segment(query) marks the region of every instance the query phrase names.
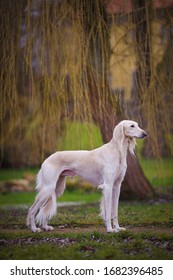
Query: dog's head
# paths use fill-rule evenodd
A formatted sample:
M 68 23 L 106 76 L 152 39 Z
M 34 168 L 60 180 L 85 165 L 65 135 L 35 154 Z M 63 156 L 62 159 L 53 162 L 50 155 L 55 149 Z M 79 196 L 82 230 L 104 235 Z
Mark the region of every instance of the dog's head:
M 123 127 L 124 133 L 124 135 L 127 137 L 133 138 L 133 137 L 142 139 L 143 138 L 147 136 L 147 133 L 138 126 L 138 123 L 137 123 L 133 121 L 129 121 L 125 120 L 126 121 L 123 121 L 119 124 Z
M 129 151 L 133 154 L 134 154 L 134 150 L 136 143 L 136 142 L 135 138 L 139 138 L 141 139 L 147 136 L 147 133 L 139 127 L 137 122 L 132 121 L 128 120 L 123 120 L 125 121 L 121 121 L 115 128 L 113 133 L 113 137 L 116 141 L 120 147 L 121 150 L 123 145 L 124 139 L 125 137 L 128 138 L 129 142 Z

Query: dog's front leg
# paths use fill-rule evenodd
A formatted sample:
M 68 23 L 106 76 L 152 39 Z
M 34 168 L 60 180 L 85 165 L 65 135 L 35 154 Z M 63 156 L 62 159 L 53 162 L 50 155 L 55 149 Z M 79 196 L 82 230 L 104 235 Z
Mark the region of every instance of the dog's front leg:
M 108 185 L 104 185 L 104 191 L 103 193 L 104 197 L 105 213 L 105 221 L 107 232 L 110 233 L 117 232 L 116 229 L 113 229 L 111 223 L 111 217 L 112 201 L 112 186 Z
M 121 183 L 117 184 L 115 184 L 112 191 L 112 213 L 113 227 L 116 231 L 125 230 L 127 229 L 124 228 L 119 226 L 118 219 L 118 210 L 119 200 L 121 185 Z

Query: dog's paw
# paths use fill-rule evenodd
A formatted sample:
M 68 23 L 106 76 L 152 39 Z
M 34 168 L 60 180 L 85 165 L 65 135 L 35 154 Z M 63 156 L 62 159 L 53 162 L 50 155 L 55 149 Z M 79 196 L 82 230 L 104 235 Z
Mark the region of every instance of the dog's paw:
M 31 229 L 33 233 L 40 233 L 42 231 L 41 228 L 38 228 L 36 227 Z
M 120 230 L 115 229 L 117 228 L 113 228 L 111 229 L 107 229 L 107 233 L 116 233 Z
M 125 231 L 127 229 L 123 227 L 117 227 L 119 228 L 115 228 L 119 231 Z
M 46 231 L 51 231 L 55 229 L 51 226 L 48 226 L 48 225 L 42 228 Z

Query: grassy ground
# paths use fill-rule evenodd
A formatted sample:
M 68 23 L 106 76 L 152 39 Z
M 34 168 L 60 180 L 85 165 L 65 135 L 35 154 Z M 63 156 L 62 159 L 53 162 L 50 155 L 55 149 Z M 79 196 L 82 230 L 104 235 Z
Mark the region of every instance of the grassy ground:
M 11 192 L 13 193 L 8 193 L 0 194 L 0 205 L 3 206 L 17 205 L 21 204 L 30 205 L 34 201 L 36 194 L 35 192 Z M 72 191 L 66 190 L 63 195 L 63 196 L 58 199 L 58 202 L 81 202 L 90 203 L 98 201 L 100 199 L 101 193 L 98 191 L 88 192 L 84 192 L 81 190 L 76 190 Z
M 27 212 L 23 209 L 16 209 L 0 210 L 0 218 L 0 245 L 1 249 L 0 258 L 3 259 L 173 259 L 173 219 L 172 215 L 173 209 L 173 203 L 155 203 L 150 201 L 150 203 L 146 202 L 120 202 L 119 220 L 121 224 L 127 228 L 127 231 L 116 234 L 107 234 L 104 225 L 98 215 L 99 211 L 98 203 L 87 204 L 79 206 L 67 207 L 60 207 L 57 215 L 51 222 L 55 229 L 53 232 L 43 232 L 38 234 L 34 234 L 26 228 L 25 221 Z

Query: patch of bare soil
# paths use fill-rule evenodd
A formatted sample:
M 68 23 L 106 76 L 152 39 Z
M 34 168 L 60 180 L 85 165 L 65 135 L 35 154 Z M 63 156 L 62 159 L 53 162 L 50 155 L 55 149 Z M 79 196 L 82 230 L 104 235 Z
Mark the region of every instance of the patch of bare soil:
M 93 233 L 91 232 L 105 233 L 106 235 L 106 229 L 104 226 L 100 226 L 88 225 L 85 227 L 84 226 L 78 227 L 69 227 L 66 225 L 63 225 L 59 226 L 55 226 L 53 231 L 51 231 L 52 233 L 59 234 L 77 233 L 81 234 L 82 233 Z M 154 226 L 152 227 L 143 227 L 145 226 L 137 227 L 133 226 L 135 227 L 129 226 L 131 227 L 126 227 L 127 230 L 132 232 L 135 233 L 158 233 L 173 234 L 173 228 L 163 227 Z M 10 231 L 14 233 L 20 233 L 21 230 L 21 234 L 24 233 L 29 233 L 29 232 L 33 235 L 35 234 L 33 233 L 32 233 L 30 229 L 26 229 L 26 228 L 24 225 L 23 227 L 16 225 L 10 225 L 10 228 L 9 226 L 1 228 L 0 230 L 2 233 L 8 231 L 8 234 Z M 116 233 L 111 233 L 114 234 L 118 234 Z
M 60 228 L 55 228 L 54 231 L 56 233 L 88 233 L 93 232 L 106 233 L 106 228 L 104 227 L 100 227 L 88 226 L 90 227 L 85 227 L 67 228 L 68 227 Z M 142 232 L 151 233 L 156 233 L 154 232 L 160 233 L 173 234 L 173 228 L 154 227 L 129 227 L 125 228 L 129 231 L 131 231 L 134 233 L 144 233 Z M 112 233 L 115 234 L 117 233 Z

